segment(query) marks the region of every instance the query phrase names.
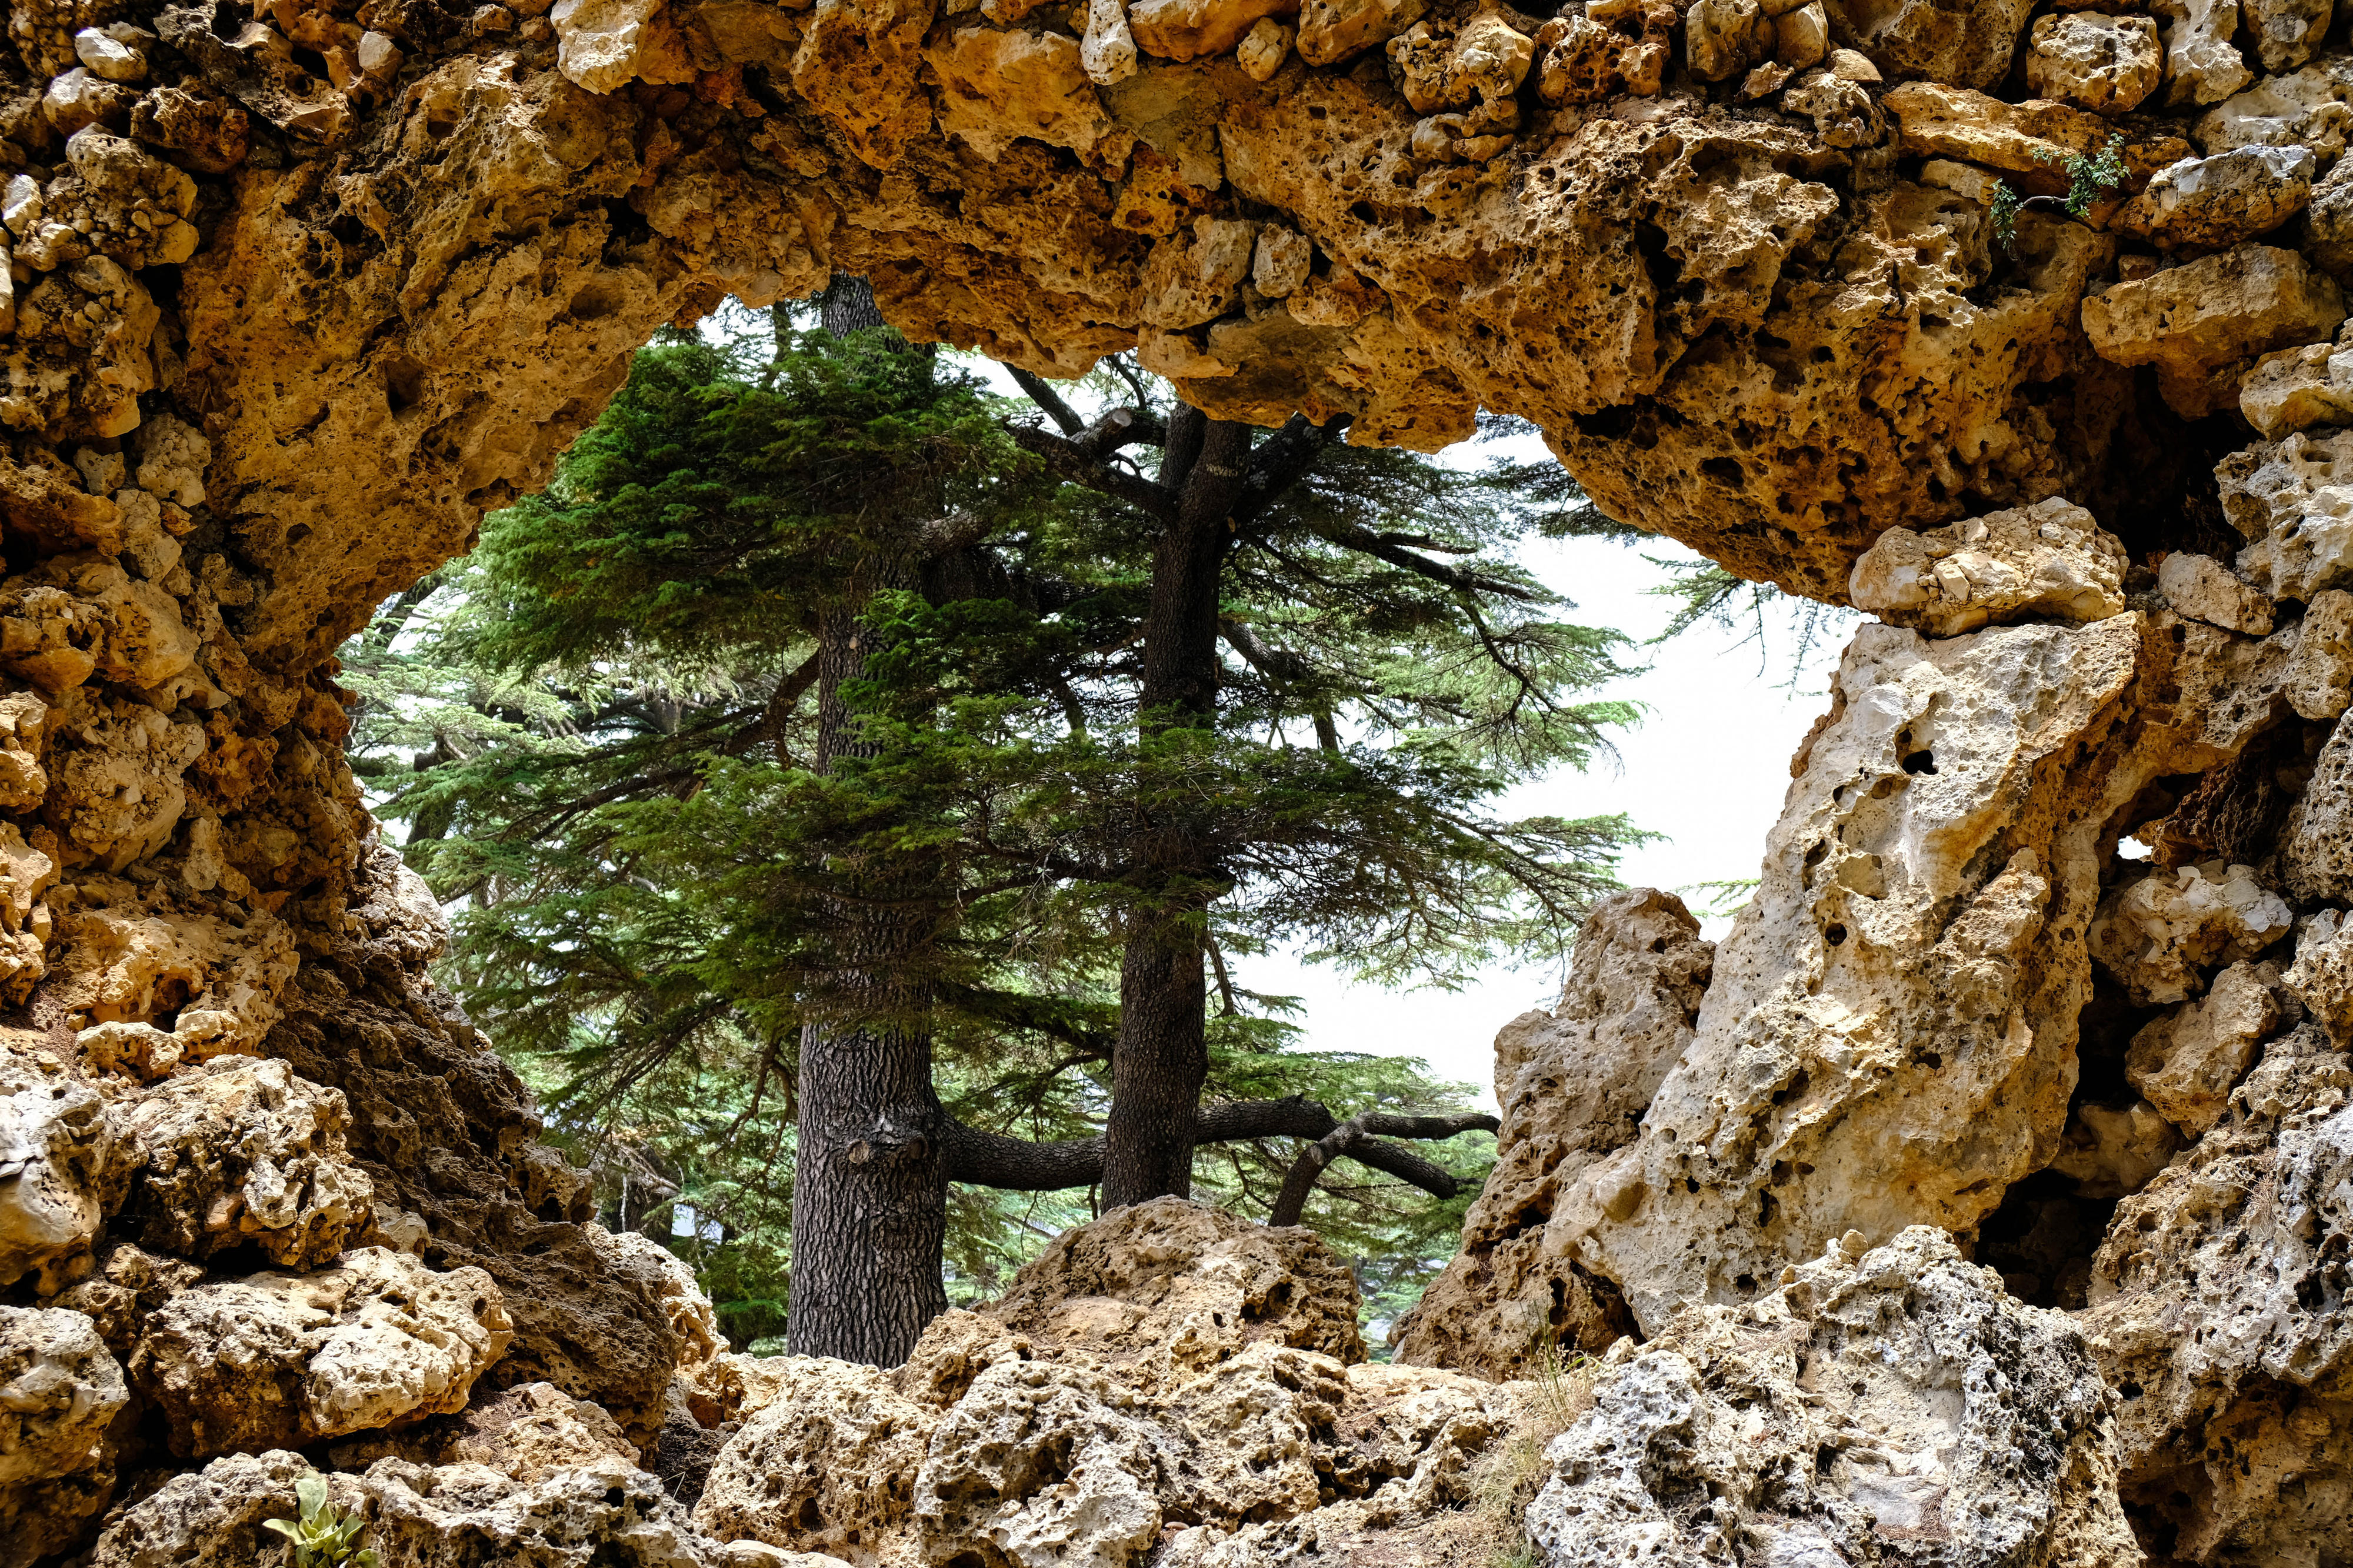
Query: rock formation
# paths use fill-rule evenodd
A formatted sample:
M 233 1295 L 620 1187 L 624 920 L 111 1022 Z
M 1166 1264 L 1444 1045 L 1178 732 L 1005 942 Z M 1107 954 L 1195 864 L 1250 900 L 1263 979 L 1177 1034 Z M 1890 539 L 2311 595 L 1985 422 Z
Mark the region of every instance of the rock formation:
M 1530 1431 L 1528 1382 L 1559 1346 L 1612 1355 L 1533 1516 L 1556 1563 L 1627 1537 L 1806 1560 L 2121 1561 L 2116 1506 L 2154 1561 L 2226 1564 L 2340 1555 L 2353 1524 L 2337 1321 L 2348 1237 L 2335 1150 L 2353 1010 L 2353 365 L 2341 342 L 2353 263 L 2353 58 L 2324 3 L 1574 0 L 1548 17 L 1484 0 L 1088 0 L 1082 6 L 752 0 L 230 0 L 219 6 L 24 0 L 0 67 L 0 1563 L 255 1562 L 304 1447 L 388 1562 L 781 1563 L 798 1551 L 1242 1566 L 1309 1554 L 1472 1559 L 1473 1472 Z M 1239 419 L 1349 416 L 1352 440 L 1440 447 L 1488 409 L 1532 420 L 1605 512 L 1689 543 L 1738 574 L 1870 612 L 1793 777 L 1752 904 L 1713 949 L 1665 894 L 1627 894 L 1598 909 L 1557 1011 L 1515 1023 L 1498 1054 L 1504 1148 L 1456 1261 L 1400 1341 L 1435 1371 L 1364 1365 L 1335 1266 L 1297 1237 L 1161 1208 L 1067 1237 L 993 1313 L 944 1319 L 901 1372 L 744 1363 L 660 1249 L 599 1230 L 521 1085 L 426 976 L 440 920 L 361 807 L 331 653 L 380 600 L 467 546 L 480 513 L 538 484 L 657 325 L 812 289 L 853 272 L 901 328 L 1060 376 L 1131 347 L 1201 407 Z M 1781 1333 L 1827 1368 L 1899 1279 L 1936 1303 L 1893 1334 L 1924 1359 L 1805 1410 L 1832 1459 L 1736 1442 L 1751 1405 L 1814 1392 Z M 1969 1383 L 1989 1334 L 2023 1348 L 2035 1462 L 1997 1477 L 1931 1433 L 2017 1434 Z M 1695 1424 L 1670 1477 L 1625 1463 L 1672 1405 Z M 886 1479 L 860 1493 L 829 1468 L 836 1443 Z M 2094 1397 L 2062 1310 L 2118 1404 Z

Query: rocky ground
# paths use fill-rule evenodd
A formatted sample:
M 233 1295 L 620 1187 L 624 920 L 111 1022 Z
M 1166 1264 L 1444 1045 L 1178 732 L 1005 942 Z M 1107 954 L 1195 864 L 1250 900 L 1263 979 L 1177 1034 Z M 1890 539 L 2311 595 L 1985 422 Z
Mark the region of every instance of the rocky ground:
M 1545 16 L 1483 0 L 21 0 L 0 53 L 0 1561 L 267 1563 L 299 1469 L 322 1465 L 388 1563 L 1487 1563 L 1516 1549 L 1565 1563 L 2329 1564 L 2353 1561 L 2353 1364 L 2346 1352 L 2353 1171 L 2353 359 L 2340 344 L 2353 271 L 2353 46 L 2328 0 L 1573 0 Z M 657 325 L 818 289 L 836 269 L 865 276 L 896 324 L 1051 374 L 1128 348 L 1219 415 L 1352 416 L 1352 439 L 1440 447 L 1487 408 L 1535 422 L 1601 508 L 1761 580 L 1867 612 L 1767 846 L 1757 898 L 1715 945 L 1669 895 L 1630 891 L 1596 910 L 1560 1005 L 1504 1031 L 1502 1163 L 1391 1367 L 1364 1362 L 1344 1272 L 1306 1237 L 1161 1204 L 1066 1237 L 996 1308 L 942 1320 L 901 1372 L 725 1355 L 691 1280 L 658 1247 L 603 1232 L 520 1084 L 426 976 L 440 922 L 361 808 L 331 652 L 382 599 L 467 546 L 481 512 L 538 484 Z

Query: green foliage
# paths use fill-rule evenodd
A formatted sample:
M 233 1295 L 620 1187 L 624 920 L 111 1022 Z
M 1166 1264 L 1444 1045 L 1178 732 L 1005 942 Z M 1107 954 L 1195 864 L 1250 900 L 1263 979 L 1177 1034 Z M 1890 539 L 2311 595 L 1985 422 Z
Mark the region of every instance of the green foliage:
M 263 1526 L 282 1535 L 294 1544 L 293 1568 L 377 1568 L 379 1559 L 374 1551 L 356 1544 L 365 1523 L 357 1516 L 343 1516 L 330 1500 L 326 1479 L 315 1472 L 308 1472 L 296 1482 L 300 1520 L 265 1519 Z
M 1004 430 L 1022 410 L 882 332 L 761 335 L 652 346 L 543 493 L 486 520 L 479 551 L 393 606 L 346 648 L 344 681 L 363 694 L 353 748 L 437 892 L 466 903 L 444 975 L 550 1107 L 554 1135 L 596 1171 L 608 1221 L 658 1237 L 694 1264 L 736 1344 L 773 1342 L 787 1300 L 795 1077 L 801 1032 L 847 1009 L 841 923 L 880 905 L 934 910 L 895 968 L 895 1021 L 928 1034 L 943 1105 L 965 1124 L 1036 1141 L 1092 1136 L 1106 1110 L 1121 939 L 1136 909 L 1140 825 L 1188 833 L 1207 847 L 1218 997 L 1210 1025 L 1212 1099 L 1308 1095 L 1334 1111 L 1465 1110 L 1468 1092 L 1401 1058 L 1295 1050 L 1288 1002 L 1240 983 L 1251 960 L 1281 945 L 1377 982 L 1451 984 L 1496 956 L 1556 959 L 1637 831 L 1622 817 L 1496 819 L 1483 803 L 1512 783 L 1598 757 L 1633 707 L 1582 695 L 1621 673 L 1622 637 L 1562 620 L 1563 605 L 1511 558 L 1516 538 L 1552 527 L 1510 475 L 1461 473 L 1402 452 L 1336 445 L 1236 542 L 1225 584 L 1226 668 L 1215 724 L 1146 731 L 1137 715 L 1138 637 L 1157 523 L 1125 503 L 1045 475 Z M 1306 1218 L 1360 1266 L 1369 1321 L 1395 1316 L 1452 1250 L 1462 1207 L 1492 1158 L 1483 1137 L 1421 1150 L 1466 1179 L 1466 1197 L 1446 1204 L 1345 1163 L 1317 1189 Z M 1090 1215 L 1085 1192 L 1037 1195 L 958 1188 L 951 1194 L 950 1295 L 961 1302 L 993 1295 L 1047 1237 Z M 854 743 L 819 768 L 810 661 L 820 625 L 854 616 L 861 665 L 838 687 Z M 1206 1196 L 1262 1212 L 1296 1149 L 1274 1139 L 1202 1150 L 1197 1176 Z M 1118 363 L 1100 388 L 1165 415 L 1166 397 Z M 906 573 L 910 518 L 963 541 Z M 1398 561 L 1444 561 L 1441 578 Z
M 2092 206 L 2124 184 L 2129 173 L 2123 157 L 2125 142 L 2121 132 L 2112 132 L 2099 152 L 2092 155 L 2063 154 L 2051 148 L 2037 149 L 2037 156 L 2044 163 L 2058 163 L 2069 177 L 2069 188 L 2062 201 L 2063 211 L 2079 221 L 2087 216 Z M 1992 237 L 2006 254 L 2015 254 L 2016 220 L 2026 201 L 2006 182 L 1998 182 L 1992 199 L 1990 219 Z

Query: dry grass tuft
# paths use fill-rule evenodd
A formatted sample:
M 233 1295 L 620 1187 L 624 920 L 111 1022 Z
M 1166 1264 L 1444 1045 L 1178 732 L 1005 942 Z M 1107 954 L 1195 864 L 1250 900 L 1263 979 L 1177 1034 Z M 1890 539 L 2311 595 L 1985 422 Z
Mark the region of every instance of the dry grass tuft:
M 1476 1476 L 1477 1507 L 1494 1544 L 1486 1568 L 1536 1568 L 1537 1559 L 1527 1538 L 1525 1512 L 1549 1475 L 1544 1455 L 1550 1442 L 1593 1405 L 1594 1363 L 1586 1355 L 1563 1353 L 1555 1331 L 1547 1328 L 1537 1345 L 1529 1394 L 1515 1429 L 1490 1452 Z

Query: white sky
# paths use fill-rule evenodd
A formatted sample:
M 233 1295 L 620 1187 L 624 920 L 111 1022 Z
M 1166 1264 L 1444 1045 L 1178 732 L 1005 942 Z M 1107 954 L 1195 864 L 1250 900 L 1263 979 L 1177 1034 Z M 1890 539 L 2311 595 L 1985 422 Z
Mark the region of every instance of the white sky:
M 1503 797 L 1502 815 L 1553 814 L 1573 817 L 1624 811 L 1641 826 L 1668 837 L 1629 852 L 1620 873 L 1626 884 L 1681 890 L 1700 883 L 1753 878 L 1788 783 L 1787 762 L 1826 702 L 1827 680 L 1847 634 L 1835 628 L 1814 651 L 1794 689 L 1785 689 L 1798 642 L 1786 622 L 1775 627 L 1764 658 L 1736 634 L 1705 623 L 1662 645 L 1630 650 L 1648 668 L 1603 693 L 1644 704 L 1642 724 L 1618 734 L 1619 761 L 1582 773 L 1565 769 Z M 1476 1084 L 1492 1110 L 1492 1038 L 1504 1024 L 1532 1006 L 1550 1006 L 1558 986 L 1557 970 L 1547 964 L 1490 967 L 1463 990 L 1397 992 L 1348 984 L 1331 971 L 1270 957 L 1248 962 L 1239 980 L 1253 990 L 1300 996 L 1304 1047 L 1421 1056 L 1443 1078 Z M 1646 639 L 1664 628 L 1670 602 L 1647 593 L 1664 574 L 1643 558 L 1689 556 L 1667 540 L 1636 547 L 1584 540 L 1530 542 L 1522 559 L 1541 580 L 1577 601 L 1578 619 Z M 1730 921 L 1696 909 L 1710 937 L 1721 936 Z

